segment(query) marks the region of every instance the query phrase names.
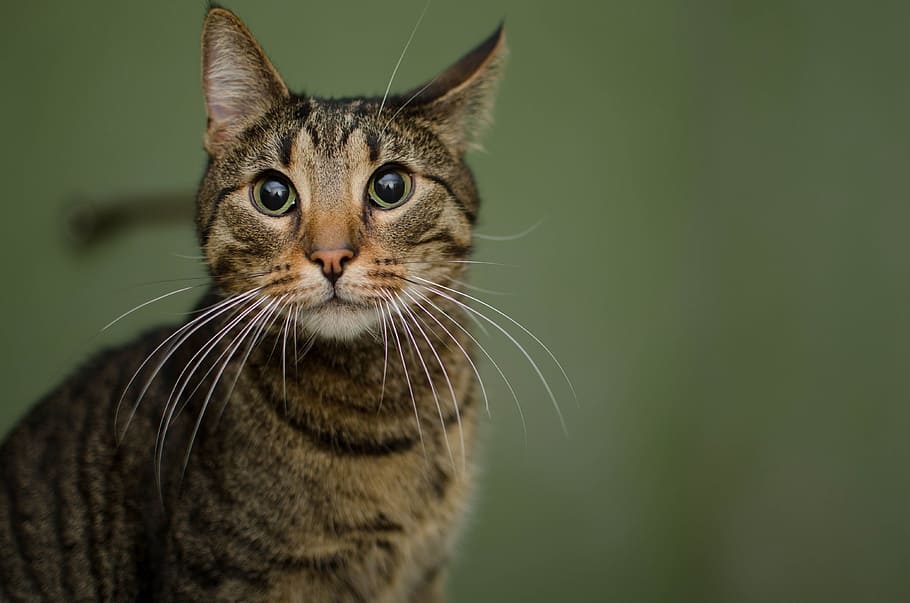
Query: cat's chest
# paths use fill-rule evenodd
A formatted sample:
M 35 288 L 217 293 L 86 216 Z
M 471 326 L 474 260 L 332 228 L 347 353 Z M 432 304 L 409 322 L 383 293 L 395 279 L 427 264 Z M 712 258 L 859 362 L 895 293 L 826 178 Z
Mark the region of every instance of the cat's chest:
M 337 600 L 337 593 L 349 588 L 353 600 L 390 601 L 404 600 L 427 572 L 443 563 L 451 547 L 452 534 L 467 500 L 468 471 L 455 471 L 447 455 L 436 460 L 421 448 L 385 456 L 332 455 L 320 450 L 284 449 L 283 456 L 271 458 L 252 454 L 223 456 L 218 470 L 196 482 L 209 490 L 190 500 L 192 509 L 181 514 L 182 532 L 195 542 L 182 543 L 184 552 L 214 550 L 220 555 L 255 568 L 266 575 L 264 601 L 306 601 Z

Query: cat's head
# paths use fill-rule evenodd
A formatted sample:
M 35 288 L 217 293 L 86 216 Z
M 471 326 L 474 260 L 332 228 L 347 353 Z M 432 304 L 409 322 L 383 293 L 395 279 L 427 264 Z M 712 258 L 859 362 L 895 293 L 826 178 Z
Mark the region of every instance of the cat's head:
M 234 295 L 260 288 L 255 294 L 292 311 L 307 332 L 326 338 L 350 339 L 375 326 L 378 308 L 413 302 L 429 281 L 452 287 L 462 273 L 472 244 L 472 229 L 478 209 L 478 194 L 463 157 L 488 115 L 506 51 L 501 29 L 423 87 L 397 97 L 329 100 L 292 94 L 242 21 L 230 12 L 217 7 L 208 13 L 203 32 L 203 83 L 209 120 L 204 144 L 211 158 L 198 194 L 197 227 L 208 265 L 217 286 L 225 293 Z

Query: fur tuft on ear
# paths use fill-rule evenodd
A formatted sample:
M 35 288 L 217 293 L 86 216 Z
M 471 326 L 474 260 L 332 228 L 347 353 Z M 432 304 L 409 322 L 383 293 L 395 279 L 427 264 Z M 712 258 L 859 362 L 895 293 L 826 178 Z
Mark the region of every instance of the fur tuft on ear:
M 412 102 L 417 110 L 432 123 L 433 128 L 442 139 L 459 154 L 463 154 L 466 149 L 478 146 L 477 141 L 484 127 L 490 120 L 497 85 L 502 73 L 508 53 L 506 42 L 502 23 L 497 30 L 483 42 L 429 82 L 404 96 L 404 100 L 413 98 Z
M 202 36 L 202 76 L 208 119 L 208 126 L 205 138 L 205 146 L 210 155 L 218 155 L 245 128 L 266 112 L 279 100 L 288 97 L 288 89 L 255 39 L 242 22 L 232 12 L 215 6 L 209 10 L 205 20 Z

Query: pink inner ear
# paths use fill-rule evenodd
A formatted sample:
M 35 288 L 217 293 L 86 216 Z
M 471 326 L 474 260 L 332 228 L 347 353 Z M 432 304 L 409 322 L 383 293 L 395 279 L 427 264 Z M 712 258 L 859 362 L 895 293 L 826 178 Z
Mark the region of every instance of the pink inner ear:
M 209 115 L 213 122 L 222 122 L 228 119 L 232 115 L 231 106 L 224 104 L 220 104 L 216 102 L 209 102 L 208 107 Z
M 207 18 L 203 33 L 203 83 L 207 112 L 210 120 L 209 128 L 212 133 L 220 131 L 222 135 L 244 125 L 250 119 L 265 111 L 278 99 L 287 95 L 287 89 L 268 59 L 251 34 L 234 15 L 222 9 L 213 9 Z

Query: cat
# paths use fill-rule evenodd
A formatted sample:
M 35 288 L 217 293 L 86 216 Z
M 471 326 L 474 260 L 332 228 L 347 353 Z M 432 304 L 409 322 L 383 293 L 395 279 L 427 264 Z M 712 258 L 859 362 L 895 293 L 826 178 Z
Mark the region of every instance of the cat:
M 462 287 L 478 210 L 478 192 L 464 158 L 488 117 L 507 52 L 502 28 L 428 83 L 404 95 L 385 98 L 325 99 L 292 94 L 245 25 L 230 11 L 213 5 L 206 15 L 202 37 L 203 87 L 208 120 L 204 143 L 209 159 L 197 196 L 196 226 L 212 286 L 185 325 L 152 331 L 126 346 L 100 354 L 36 406 L 7 437 L 0 450 L 0 601 L 442 601 L 448 561 L 471 491 L 478 414 L 486 396 L 472 356 L 478 344 L 464 324 L 469 312 Z

